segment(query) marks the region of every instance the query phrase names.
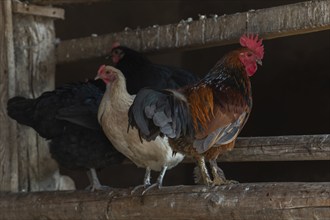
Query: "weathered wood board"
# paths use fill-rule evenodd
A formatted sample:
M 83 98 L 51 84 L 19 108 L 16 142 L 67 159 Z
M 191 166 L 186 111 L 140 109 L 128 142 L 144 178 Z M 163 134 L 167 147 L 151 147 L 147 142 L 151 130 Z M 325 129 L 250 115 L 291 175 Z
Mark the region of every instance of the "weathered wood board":
M 55 69 L 55 36 L 53 20 L 49 18 L 19 14 L 12 14 L 12 1 L 1 1 L 1 18 L 0 27 L 1 31 L 0 36 L 1 48 L 5 49 L 1 51 L 0 92 L 1 90 L 0 130 L 0 191 L 32 191 L 66 189 L 74 189 L 73 182 L 67 178 L 59 175 L 58 168 L 56 162 L 51 159 L 46 141 L 37 134 L 33 129 L 19 125 L 13 120 L 8 117 L 6 108 L 8 99 L 14 96 L 19 95 L 29 98 L 34 98 L 39 96 L 42 92 L 54 89 Z M 63 186 L 63 177 L 68 184 Z
M 314 219 L 328 219 L 330 211 L 330 182 L 322 183 L 250 183 L 215 187 L 193 186 L 180 186 L 164 187 L 160 190 L 152 189 L 142 196 L 140 190 L 132 195 L 130 189 L 114 189 L 110 191 L 97 192 L 77 191 L 55 192 L 21 193 L 0 193 L 0 216 L 1 220 L 22 219 L 26 220 L 43 219 L 54 219 L 71 220 L 84 219 L 89 220 L 112 219 L 121 220 L 149 219 L 204 220 L 221 219 L 232 220 L 243 219 L 248 220 L 291 219 L 309 220 Z
M 83 3 L 88 4 L 100 2 L 109 2 L 112 0 L 29 0 L 31 3 L 43 5 L 54 5 L 71 4 L 79 4 Z
M 255 10 L 229 15 L 215 16 L 208 18 L 201 16 L 199 20 L 192 21 L 188 20 L 183 20 L 176 24 L 171 24 L 160 26 L 156 25 L 142 29 L 131 30 L 103 35 L 63 41 L 58 46 L 56 53 L 58 63 L 62 63 L 104 56 L 108 54 L 112 44 L 117 41 L 124 45 L 137 50 L 146 52 L 155 51 L 162 51 L 172 49 L 192 49 L 209 47 L 237 43 L 240 36 L 244 33 L 258 33 L 263 39 L 269 39 L 313 32 L 330 29 L 330 0 L 322 0 L 320 1 L 311 1 L 298 3 L 263 9 Z

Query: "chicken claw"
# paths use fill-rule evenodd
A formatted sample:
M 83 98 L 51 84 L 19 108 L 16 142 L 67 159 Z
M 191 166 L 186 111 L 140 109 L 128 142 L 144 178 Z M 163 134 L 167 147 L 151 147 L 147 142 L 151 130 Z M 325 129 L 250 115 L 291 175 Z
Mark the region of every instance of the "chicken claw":
M 212 185 L 212 186 L 216 186 L 230 184 L 237 184 L 240 182 L 233 180 L 227 180 L 222 169 L 219 167 L 218 166 L 216 160 L 210 160 L 210 164 L 212 171 L 213 178 Z
M 86 190 L 91 190 L 89 191 L 93 192 L 98 190 L 103 191 L 111 189 L 111 187 L 107 186 L 105 186 L 101 185 L 96 173 L 96 170 L 93 168 L 91 168 L 88 172 L 87 170 L 87 175 L 91 184 L 91 185 L 86 188 Z
M 147 166 L 144 178 L 144 184 L 136 186 L 136 188 L 135 186 L 131 192 L 131 194 L 132 196 L 135 192 L 136 191 L 141 188 L 147 188 L 151 186 L 150 178 L 151 174 L 151 169 L 148 167 Z
M 158 187 L 159 190 L 162 186 L 163 179 L 166 171 L 167 170 L 167 166 L 164 166 L 161 171 L 158 177 L 157 182 L 153 184 L 147 188 L 142 192 L 142 196 L 143 195 L 148 191 L 153 188 Z
M 201 178 L 203 182 L 204 185 L 210 186 L 212 183 L 212 182 L 208 173 L 207 167 L 206 166 L 204 157 L 200 157 L 202 158 L 198 159 L 198 165 L 200 172 Z

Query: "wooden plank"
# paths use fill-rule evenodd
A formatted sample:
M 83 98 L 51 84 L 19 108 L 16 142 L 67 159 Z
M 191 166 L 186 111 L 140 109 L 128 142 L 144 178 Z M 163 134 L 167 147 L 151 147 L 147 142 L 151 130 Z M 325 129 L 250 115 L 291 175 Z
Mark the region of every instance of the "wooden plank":
M 55 64 L 54 42 L 55 38 L 54 25 L 51 19 L 44 20 L 35 16 L 18 14 L 12 15 L 13 8 L 16 4 L 9 0 L 0 2 L 1 17 L 0 22 L 0 43 L 1 53 L 0 84 L 0 173 L 0 191 L 13 191 L 58 190 L 60 187 L 65 188 L 59 184 L 63 179 L 67 180 L 67 178 L 60 176 L 56 164 L 50 157 L 47 143 L 37 135 L 34 130 L 22 126 L 18 126 L 16 122 L 8 117 L 6 108 L 8 99 L 18 94 L 29 97 L 33 97 L 46 90 L 54 88 Z
M 55 44 L 54 46 L 55 37 L 54 22 L 52 18 L 21 14 L 14 14 L 13 20 L 14 26 L 14 39 L 16 74 L 15 83 L 20 85 L 16 87 L 14 95 L 18 95 L 30 98 L 38 97 L 42 92 L 46 91 L 53 90 L 55 85 Z M 17 135 L 12 137 L 18 144 L 19 151 L 17 153 L 18 172 L 15 173 L 18 177 L 20 191 L 58 190 L 59 184 L 62 178 L 59 174 L 57 164 L 51 157 L 48 148 L 47 142 L 42 138 L 31 128 L 26 126 L 22 126 L 11 120 L 17 128 Z M 71 185 L 69 188 L 72 189 Z
M 112 191 L 100 192 L 73 191 L 61 192 L 15 193 L 0 193 L 0 216 L 2 220 L 21 219 L 27 220 L 38 219 L 60 219 L 64 220 L 81 219 L 108 219 L 124 220 L 135 219 L 173 219 L 180 220 L 189 219 L 193 220 L 234 219 L 256 220 L 277 219 L 328 219 L 330 211 L 330 182 L 322 183 L 255 183 L 231 185 L 215 187 L 193 186 L 180 186 L 164 187 L 159 190 L 151 190 L 142 196 L 140 191 L 131 195 L 130 189 L 113 189 Z
M 81 4 L 83 3 L 88 4 L 102 2 L 109 2 L 112 0 L 29 0 L 31 3 L 43 5 L 55 5 L 72 4 Z
M 39 6 L 28 4 L 16 1 L 13 1 L 13 11 L 14 13 L 18 13 L 32 15 L 48 17 L 56 19 L 63 19 L 66 17 L 64 16 L 65 12 L 64 9 L 51 7 Z
M 154 26 L 143 29 L 127 30 L 122 32 L 112 33 L 95 37 L 94 36 L 64 41 L 60 43 L 57 49 L 57 63 L 63 63 L 103 56 L 107 55 L 111 47 L 112 43 L 118 41 L 122 44 L 137 50 L 146 52 L 155 51 L 162 51 L 172 49 L 192 49 L 209 47 L 237 43 L 239 38 L 243 33 L 248 32 L 258 33 L 265 39 L 269 39 L 330 29 L 330 0 L 324 0 L 322 1 L 311 1 L 251 11 L 229 15 L 217 16 L 209 18 L 201 17 L 201 20 L 191 21 L 182 21 L 176 24 L 172 24 L 161 26 Z
M 226 153 L 218 158 L 218 162 L 241 162 L 264 161 L 299 161 L 326 160 L 330 160 L 330 134 L 324 134 L 322 135 L 308 135 L 286 136 L 253 137 L 239 137 L 236 142 L 234 149 Z M 190 163 L 195 162 L 190 158 L 186 157 L 183 161 L 183 163 Z M 131 163 L 128 159 L 124 163 Z
M 0 4 L 0 76 L 0 146 L 0 191 L 18 191 L 18 178 L 17 173 L 18 169 L 17 156 L 17 142 L 14 137 L 16 137 L 16 130 L 14 125 L 7 115 L 6 107 L 7 99 L 15 93 L 15 64 L 14 47 L 13 36 L 12 7 L 11 1 L 1 1 Z
M 218 158 L 219 161 L 233 162 L 242 161 L 291 161 L 314 160 L 330 160 L 330 137 L 329 133 L 324 135 L 310 135 L 288 136 L 259 137 L 238 138 L 235 148 L 231 151 Z

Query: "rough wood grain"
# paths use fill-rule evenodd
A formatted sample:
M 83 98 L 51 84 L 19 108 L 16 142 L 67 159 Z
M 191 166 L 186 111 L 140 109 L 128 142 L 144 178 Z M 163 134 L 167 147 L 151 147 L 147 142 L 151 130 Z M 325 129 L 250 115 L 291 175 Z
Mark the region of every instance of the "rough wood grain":
M 29 2 L 42 5 L 47 5 L 51 4 L 54 5 L 71 4 L 75 4 L 88 3 L 88 4 L 100 2 L 109 2 L 112 0 L 29 0 Z
M 14 137 L 16 136 L 16 130 L 14 125 L 7 116 L 6 105 L 8 98 L 15 93 L 15 84 L 13 83 L 15 80 L 15 62 L 14 51 L 13 32 L 12 13 L 11 15 L 12 8 L 11 1 L 1 1 L 0 4 L 0 72 L 0 191 L 18 191 L 18 181 L 17 172 L 18 168 L 17 159 L 17 143 Z
M 15 13 L 19 13 L 33 15 L 41 16 L 59 19 L 64 19 L 64 9 L 51 7 L 38 6 L 24 3 L 15 1 L 13 1 L 13 12 Z
M 330 0 L 324 0 L 322 1 L 311 1 L 251 11 L 229 15 L 217 16 L 210 18 L 201 17 L 200 20 L 192 21 L 184 20 L 176 24 L 172 24 L 161 26 L 156 25 L 142 29 L 131 30 L 94 37 L 95 36 L 63 41 L 60 43 L 57 49 L 57 62 L 62 63 L 103 56 L 108 54 L 111 47 L 112 43 L 118 41 L 122 44 L 137 50 L 147 52 L 156 50 L 161 51 L 180 48 L 185 49 L 194 49 L 204 47 L 209 47 L 235 43 L 238 43 L 238 38 L 245 32 L 259 33 L 264 39 L 268 39 L 325 30 L 330 29 Z
M 330 134 L 324 134 L 322 135 L 308 135 L 286 136 L 253 137 L 239 137 L 233 150 L 226 153 L 218 158 L 218 162 L 231 162 L 266 161 L 293 161 L 316 160 L 330 160 Z M 183 162 L 186 163 L 190 163 L 194 161 L 190 158 L 186 157 Z M 132 163 L 128 159 L 125 163 Z
M 1 58 L 0 83 L 0 191 L 25 191 L 48 190 L 57 190 L 64 186 L 59 185 L 61 182 L 62 178 L 59 174 L 56 163 L 50 158 L 47 143 L 36 134 L 35 131 L 24 126 L 19 126 L 15 121 L 8 118 L 6 108 L 8 99 L 16 95 L 22 95 L 26 97 L 37 97 L 41 92 L 54 88 L 55 66 L 54 41 L 55 39 L 53 20 L 33 16 L 16 14 L 12 16 L 11 1 L 0 1 L 1 8 L 0 33 Z
M 55 73 L 55 48 L 54 44 L 55 38 L 54 24 L 52 19 L 38 16 L 15 14 L 13 18 L 14 26 L 14 43 L 15 53 L 16 75 L 15 82 L 20 86 L 16 86 L 15 95 L 19 95 L 30 98 L 34 98 L 39 96 L 42 92 L 54 89 Z M 19 144 L 17 154 L 18 172 L 14 173 L 17 177 L 19 182 L 19 191 L 57 190 L 59 186 L 58 184 L 61 180 L 56 162 L 50 158 L 47 142 L 42 138 L 31 128 L 19 125 L 12 120 L 17 128 L 17 135 L 12 137 Z
M 58 192 L 18 193 L 0 193 L 0 216 L 1 220 L 22 219 L 26 220 L 39 219 L 54 219 L 71 220 L 86 219 L 90 220 L 97 219 L 114 219 L 118 220 L 139 219 L 174 219 L 178 220 L 189 219 L 203 220 L 222 219 L 243 219 L 247 220 L 272 219 L 328 219 L 330 211 L 330 182 L 323 183 L 254 183 L 223 186 L 210 188 L 202 186 L 183 186 L 163 187 L 162 189 L 149 191 L 143 196 L 138 192 L 131 196 L 130 189 L 115 189 L 111 191 L 97 192 L 76 191 Z
M 235 148 L 230 152 L 228 152 L 219 158 L 219 161 L 258 161 L 291 161 L 314 160 L 330 160 L 330 134 L 325 134 L 323 135 L 310 135 L 288 136 L 257 137 L 242 138 L 238 138 Z

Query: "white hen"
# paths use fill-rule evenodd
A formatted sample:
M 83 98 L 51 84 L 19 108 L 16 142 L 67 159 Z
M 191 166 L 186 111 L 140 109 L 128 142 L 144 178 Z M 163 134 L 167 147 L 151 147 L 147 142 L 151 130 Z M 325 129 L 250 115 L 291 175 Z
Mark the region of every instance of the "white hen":
M 131 160 L 139 167 L 146 168 L 146 172 L 143 186 L 146 187 L 150 186 L 150 170 L 160 171 L 157 181 L 153 186 L 161 187 L 166 170 L 172 168 L 182 161 L 184 156 L 179 153 L 174 153 L 168 142 L 167 138 L 158 137 L 153 141 L 149 142 L 145 141 L 142 143 L 139 137 L 138 130 L 134 128 L 128 131 L 128 110 L 134 100 L 135 96 L 130 95 L 127 91 L 125 77 L 121 71 L 111 66 L 102 65 L 99 70 L 97 77 L 103 80 L 107 86 L 106 90 L 99 107 L 98 114 L 98 120 L 102 127 L 104 132 L 115 148 Z

